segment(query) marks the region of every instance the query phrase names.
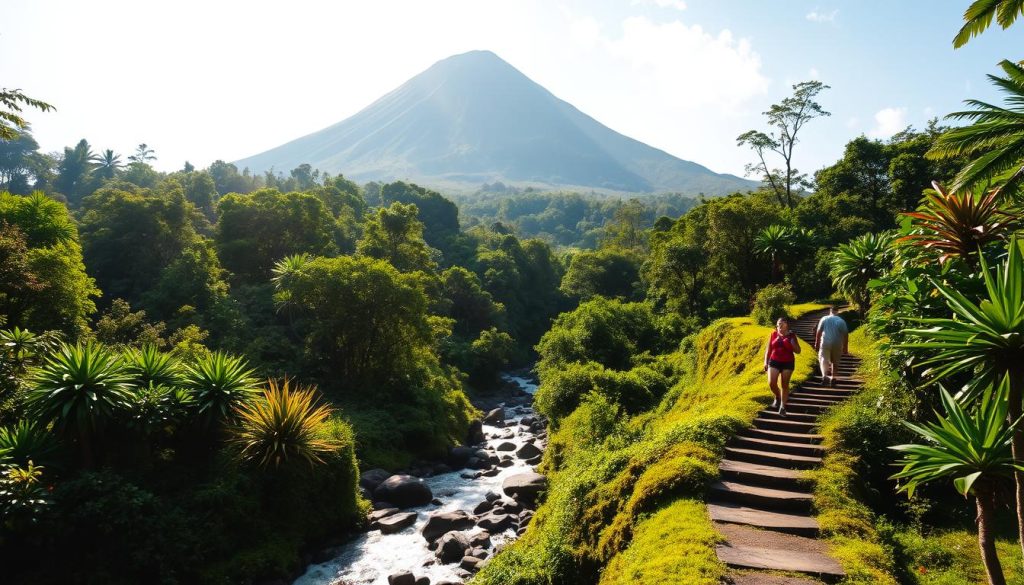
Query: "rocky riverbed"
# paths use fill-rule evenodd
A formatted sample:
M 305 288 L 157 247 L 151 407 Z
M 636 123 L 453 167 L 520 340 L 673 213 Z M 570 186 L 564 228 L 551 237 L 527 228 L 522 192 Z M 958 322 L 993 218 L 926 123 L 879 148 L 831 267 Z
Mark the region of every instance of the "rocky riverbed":
M 532 518 L 537 496 L 547 486 L 544 477 L 535 471 L 547 442 L 546 422 L 532 410 L 532 396 L 537 387 L 525 378 L 511 376 L 508 380 L 519 387 L 490 409 L 484 418 L 472 427 L 466 446 L 453 448 L 447 461 L 418 465 L 406 472 L 392 475 L 382 470 L 364 471 L 360 481 L 365 496 L 375 504 L 368 518 L 369 531 L 333 551 L 329 561 L 310 566 L 294 585 L 436 585 L 464 583 L 504 546 L 521 535 Z

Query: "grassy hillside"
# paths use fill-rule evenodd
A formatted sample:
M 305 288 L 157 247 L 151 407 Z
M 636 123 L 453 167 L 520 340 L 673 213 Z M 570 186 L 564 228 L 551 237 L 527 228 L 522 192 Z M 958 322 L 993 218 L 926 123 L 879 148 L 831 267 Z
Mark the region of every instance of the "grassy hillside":
M 680 350 L 653 358 L 654 363 L 672 376 L 676 383 L 655 410 L 630 417 L 620 417 L 611 403 L 599 397 L 588 397 L 554 432 L 543 466 L 551 481 L 547 499 L 524 537 L 504 551 L 472 583 L 525 585 L 546 583 L 655 584 L 674 582 L 699 585 L 717 583 L 726 571 L 713 552 L 719 537 L 710 522 L 702 498 L 707 485 L 715 478 L 724 443 L 739 429 L 747 425 L 770 399 L 761 366 L 764 344 L 771 330 L 754 324 L 749 318 L 721 319 L 682 343 Z M 806 350 L 798 356 L 795 382 L 811 373 L 813 354 Z

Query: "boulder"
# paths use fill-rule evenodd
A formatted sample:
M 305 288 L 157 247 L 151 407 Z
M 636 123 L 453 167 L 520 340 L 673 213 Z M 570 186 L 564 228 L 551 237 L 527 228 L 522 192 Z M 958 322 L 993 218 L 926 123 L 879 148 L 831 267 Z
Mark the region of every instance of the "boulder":
M 482 420 L 483 424 L 492 425 L 497 425 L 505 422 L 505 413 L 504 408 L 499 407 L 492 410 L 487 413 Z
M 524 416 L 521 420 L 520 418 L 519 424 L 523 426 L 527 426 L 527 427 L 533 424 L 536 420 L 534 417 L 530 416 Z
M 429 577 L 424 576 L 419 578 L 415 581 L 415 585 L 430 585 L 430 581 Z
M 477 525 L 490 533 L 499 533 L 509 528 L 513 525 L 514 521 L 513 517 L 507 514 L 493 513 L 489 513 L 479 519 Z
M 470 545 L 474 548 L 482 548 L 486 549 L 491 547 L 492 544 L 489 532 L 480 532 L 474 535 L 470 539 Z
M 460 469 L 465 467 L 468 460 L 473 455 L 474 449 L 463 446 L 459 446 L 451 449 L 448 459 L 450 466 L 457 469 Z
M 418 513 L 412 512 L 407 513 L 399 513 L 391 515 L 381 519 L 377 522 L 382 534 L 394 534 L 414 524 L 418 518 Z
M 478 504 L 474 507 L 473 512 L 476 516 L 490 511 L 494 507 L 491 501 L 484 500 Z
M 491 491 L 490 491 L 486 494 L 485 495 L 485 499 L 490 502 L 494 502 L 500 499 L 501 499 L 501 495 L 495 492 Z
M 534 472 L 527 472 L 519 474 L 512 475 L 504 479 L 502 487 L 504 493 L 519 502 L 525 505 L 531 506 L 535 504 L 540 493 L 546 489 L 547 481 L 544 476 Z
M 449 564 L 457 562 L 464 557 L 467 551 L 470 550 L 470 544 L 468 539 L 464 533 L 460 532 L 449 532 L 441 537 L 438 541 L 438 547 L 435 554 L 442 564 Z
M 493 477 L 499 474 L 500 470 L 497 468 L 492 468 L 486 470 L 481 473 L 481 477 Z
M 459 510 L 452 512 L 440 512 L 431 514 L 421 530 L 421 534 L 428 542 L 436 540 L 446 533 L 453 531 L 465 530 L 475 526 L 475 519 L 464 511 Z
M 389 478 L 392 474 L 386 470 L 380 469 L 370 469 L 360 474 L 359 485 L 365 488 L 370 492 L 372 492 L 382 483 Z
M 496 450 L 500 452 L 507 451 L 516 451 L 516 446 L 514 443 L 505 441 L 507 442 L 503 442 L 496 447 Z
M 469 428 L 467 434 L 467 438 L 466 443 L 469 445 L 474 445 L 482 443 L 486 441 L 482 428 L 482 421 L 478 419 L 470 422 Z
M 513 466 L 515 464 L 514 460 L 510 459 L 502 459 L 498 464 L 499 467 L 505 468 Z
M 433 500 L 433 495 L 429 487 L 420 479 L 406 475 L 393 475 L 383 482 L 374 490 L 375 500 L 392 502 L 394 506 L 402 509 L 429 504 Z
M 410 572 L 401 572 L 389 576 L 388 581 L 389 585 L 416 585 L 416 577 Z
M 535 445 L 528 443 L 522 446 L 516 453 L 517 457 L 526 460 L 542 455 L 543 452 Z
M 480 567 L 484 560 L 474 557 L 470 556 L 466 556 L 462 558 L 460 564 L 460 568 L 472 572 L 478 571 Z

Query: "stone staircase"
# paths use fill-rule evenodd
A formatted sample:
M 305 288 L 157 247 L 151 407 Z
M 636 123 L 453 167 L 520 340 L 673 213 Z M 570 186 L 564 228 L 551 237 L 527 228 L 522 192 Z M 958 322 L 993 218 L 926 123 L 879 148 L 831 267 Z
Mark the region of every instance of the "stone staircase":
M 749 428 L 739 433 L 726 448 L 720 467 L 720 480 L 711 486 L 707 499 L 710 517 L 727 541 L 717 547 L 717 556 L 733 570 L 728 579 L 737 585 L 801 585 L 837 581 L 845 575 L 841 567 L 829 554 L 826 544 L 818 539 L 819 525 L 813 514 L 812 486 L 802 473 L 820 466 L 823 457 L 822 436 L 816 433 L 818 418 L 832 406 L 844 400 L 859 389 L 862 382 L 854 378 L 860 360 L 847 354 L 837 366 L 837 387 L 825 386 L 816 365 L 813 376 L 791 390 L 786 417 L 769 408 L 762 410 Z M 827 312 L 812 312 L 793 323 L 793 329 L 804 343 L 801 350 L 811 354 L 816 324 Z

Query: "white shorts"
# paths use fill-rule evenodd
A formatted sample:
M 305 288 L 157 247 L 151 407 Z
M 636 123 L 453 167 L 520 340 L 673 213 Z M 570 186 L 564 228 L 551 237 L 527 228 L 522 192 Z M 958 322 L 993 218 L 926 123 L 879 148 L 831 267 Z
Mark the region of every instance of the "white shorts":
M 837 364 L 840 360 L 843 354 L 843 348 L 841 344 L 830 344 L 828 345 L 822 344 L 819 349 L 819 359 L 830 363 Z

